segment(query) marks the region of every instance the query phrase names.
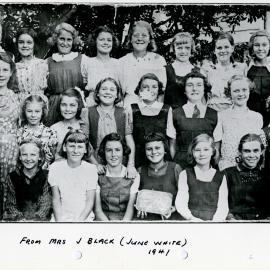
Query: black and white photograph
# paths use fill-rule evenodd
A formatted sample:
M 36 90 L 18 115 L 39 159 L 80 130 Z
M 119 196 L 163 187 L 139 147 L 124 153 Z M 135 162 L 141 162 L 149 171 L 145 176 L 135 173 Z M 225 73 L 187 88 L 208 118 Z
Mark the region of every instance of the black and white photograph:
M 174 222 L 203 222 L 270 221 L 269 153 L 270 124 L 270 9 L 268 5 L 253 5 L 123 4 L 22 4 L 1 4 L 0 89 L 0 161 L 1 221 L 6 222 L 93 222 L 97 221 Z

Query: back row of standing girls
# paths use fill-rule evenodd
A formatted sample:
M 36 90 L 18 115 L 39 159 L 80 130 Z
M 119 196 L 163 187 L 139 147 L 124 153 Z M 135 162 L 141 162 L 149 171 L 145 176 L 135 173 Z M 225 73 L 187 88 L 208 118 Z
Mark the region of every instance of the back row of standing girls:
M 136 152 L 136 167 L 140 166 L 141 140 L 148 132 L 157 130 L 161 131 L 170 138 L 170 154 L 185 169 L 185 156 L 187 146 L 196 135 L 205 132 L 214 135 L 217 146 L 221 143 L 221 157 L 232 162 L 224 166 L 220 165 L 221 169 L 234 165 L 235 152 L 241 136 L 249 132 L 260 134 L 263 123 L 260 114 L 250 111 L 247 106 L 251 83 L 244 75 L 246 69 L 244 64 L 233 62 L 231 58 L 234 46 L 232 37 L 228 34 L 221 33 L 215 42 L 216 63 L 209 66 L 202 66 L 201 72 L 195 71 L 191 72 L 194 66 L 188 61 L 194 48 L 194 41 L 189 33 L 179 33 L 172 40 L 171 49 L 175 54 L 175 61 L 165 69 L 165 61 L 163 57 L 153 52 L 156 48 L 152 29 L 148 23 L 140 21 L 135 23 L 129 36 L 129 44 L 134 50 L 118 60 L 111 58 L 110 54 L 116 40 L 111 30 L 106 27 L 99 27 L 94 34 L 97 52 L 97 56 L 89 59 L 85 56 L 72 51 L 73 46 L 78 42 L 78 33 L 71 25 L 64 23 L 57 26 L 51 41 L 57 46 L 58 52 L 46 60 L 37 59 L 33 56 L 35 35 L 33 31 L 25 29 L 18 33 L 16 40 L 21 59 L 16 65 L 19 90 L 19 98 L 22 102 L 29 93 L 45 93 L 49 98 L 49 114 L 45 120 L 46 125 L 50 126 L 60 120 L 65 127 L 75 127 L 71 124 L 76 117 L 79 105 L 78 98 L 75 93 L 63 94 L 68 89 L 76 86 L 90 92 L 86 102 L 91 105 L 97 102 L 97 106 L 90 107 L 88 117 L 83 116 L 86 124 L 91 126 L 85 130 L 90 131 L 89 138 L 94 148 L 98 149 L 99 143 L 106 134 L 116 131 L 125 136 L 130 147 L 131 151 L 128 162 L 130 176 L 135 176 L 134 163 L 134 143 L 131 134 L 135 138 Z M 264 30 L 254 33 L 250 40 L 250 50 L 254 56 L 254 61 L 250 63 L 247 74 L 253 74 L 257 89 L 252 95 L 250 102 L 251 106 L 256 106 L 256 110 L 264 113 L 265 119 L 267 114 L 265 110 L 268 94 L 266 70 L 267 70 L 269 47 L 269 35 Z M 18 104 L 14 96 L 4 84 L 2 94 L 5 98 L 1 99 L 3 112 L 1 116 L 1 121 L 13 126 L 12 131 L 16 130 L 18 117 Z M 2 132 L 5 136 L 0 135 L 4 141 L 1 153 L 7 153 L 7 148 L 11 151 L 7 161 L 6 157 L 1 158 L 1 176 L 13 169 L 17 153 L 16 143 L 6 139 L 7 134 L 12 137 L 12 132 L 7 128 Z M 6 101 L 8 93 L 14 97 L 13 113 L 6 114 L 8 104 Z M 230 83 L 227 97 L 224 87 L 231 75 L 235 75 Z M 124 94 L 124 103 L 126 110 L 115 105 Z M 1 60 L 10 66 L 10 72 L 15 70 L 11 62 L 5 60 L 5 54 Z M 216 109 L 220 111 L 229 107 L 217 117 Z M 157 100 L 162 101 L 165 89 L 165 105 Z M 235 122 L 237 129 L 232 126 L 231 122 Z M 69 111 L 73 106 L 76 113 Z M 213 85 L 211 92 L 208 82 Z M 173 113 L 169 105 L 176 109 Z M 100 173 L 105 168 L 99 166 Z M 55 127 L 62 132 L 63 128 Z M 204 77 L 201 73 L 204 73 L 208 79 Z M 242 121 L 244 116 L 247 121 Z M 94 160 L 97 156 L 91 162 L 99 162 Z

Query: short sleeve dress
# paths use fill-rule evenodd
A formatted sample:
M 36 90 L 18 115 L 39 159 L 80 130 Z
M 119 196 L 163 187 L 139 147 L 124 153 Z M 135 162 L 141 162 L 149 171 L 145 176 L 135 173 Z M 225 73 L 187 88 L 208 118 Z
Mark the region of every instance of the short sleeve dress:
M 262 114 L 249 110 L 244 114 L 236 114 L 232 108 L 226 110 L 219 113 L 218 118 L 218 123 L 217 127 L 215 131 L 215 136 L 217 140 L 221 139 L 221 158 L 219 162 L 219 169 L 223 170 L 229 167 L 236 166 L 236 162 L 235 159 L 238 155 L 238 146 L 241 138 L 248 133 L 254 133 L 259 135 L 263 134 L 262 128 L 263 124 Z
M 40 59 L 34 57 L 28 62 L 27 63 L 23 62 L 17 62 L 16 65 L 16 73 L 18 82 L 19 92 L 19 97 L 21 103 L 27 95 L 36 93 L 39 94 L 44 94 L 44 91 L 47 87 L 48 65 L 47 60 Z
M 234 75 L 244 75 L 245 70 L 247 66 L 243 63 L 235 62 L 229 65 L 228 67 L 224 67 L 219 64 L 211 64 L 207 66 L 203 67 L 203 72 L 207 74 L 208 80 L 211 86 L 211 97 L 208 101 L 208 106 L 218 111 L 222 111 L 227 109 L 232 106 L 232 102 L 230 98 L 225 95 L 225 89 L 230 78 Z
M 17 162 L 18 152 L 17 133 L 19 114 L 19 101 L 17 97 L 12 90 L 8 90 L 4 93 L 0 93 L 0 199 L 0 220 L 2 217 L 5 205 L 7 187 L 6 183 L 7 177 L 9 173 L 15 170 Z
M 120 80 L 123 91 L 125 95 L 124 104 L 125 106 L 129 106 L 130 104 L 138 102 L 138 96 L 134 92 L 139 82 L 140 78 L 144 75 L 148 73 L 154 73 L 159 79 L 163 84 L 164 90 L 166 86 L 166 72 L 165 68 L 166 62 L 164 58 L 160 55 L 153 52 L 148 52 L 144 57 L 136 58 L 132 52 L 131 52 L 119 59 L 120 71 Z

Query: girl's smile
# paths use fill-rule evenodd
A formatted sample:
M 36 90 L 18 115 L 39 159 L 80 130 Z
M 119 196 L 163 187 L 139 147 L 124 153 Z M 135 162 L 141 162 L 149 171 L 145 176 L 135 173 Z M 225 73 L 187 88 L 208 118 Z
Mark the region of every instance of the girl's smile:
M 103 82 L 99 90 L 98 96 L 102 104 L 107 105 L 113 105 L 115 100 L 117 97 L 117 88 L 115 84 L 111 81 L 107 81 Z
M 265 36 L 258 36 L 254 38 L 253 50 L 255 55 L 258 60 L 262 60 L 266 58 L 269 52 L 270 46 L 268 38 Z
M 250 168 L 252 169 L 256 167 L 259 161 L 262 154 L 261 146 L 259 142 L 257 141 L 254 141 L 250 142 L 245 142 L 242 147 L 242 150 L 240 154 L 242 159 L 243 164 L 248 168 Z
M 60 106 L 60 110 L 61 114 L 65 120 L 69 120 L 74 119 L 77 113 L 78 107 L 78 102 L 76 97 L 71 97 L 63 95 L 61 99 Z
M 38 147 L 35 144 L 31 143 L 27 143 L 23 145 L 22 145 L 20 149 L 20 158 L 21 162 L 26 169 L 29 170 L 36 168 L 38 165 L 38 164 L 40 157 L 40 151 Z
M 182 38 L 178 37 L 177 37 L 174 44 L 174 48 L 176 59 L 181 62 L 188 62 L 191 55 L 191 42 L 187 40 L 188 41 L 184 41 Z
M 66 54 L 70 53 L 72 48 L 73 42 L 73 38 L 72 34 L 64 30 L 61 30 L 61 32 L 57 38 L 57 44 L 58 52 L 61 54 Z
M 109 54 L 111 52 L 113 44 L 113 39 L 111 34 L 107 32 L 101 32 L 98 36 L 96 41 L 97 51 L 102 54 Z
M 202 78 L 188 78 L 186 82 L 185 88 L 185 92 L 187 97 L 190 102 L 195 103 L 202 100 L 202 99 L 204 95 L 204 83 Z
M 19 36 L 18 41 L 18 50 L 22 57 L 34 56 L 33 55 L 34 45 L 34 41 L 32 37 L 28 34 L 23 34 Z
M 152 141 L 154 142 L 150 142 L 146 143 L 145 147 L 145 151 L 147 159 L 152 163 L 157 164 L 163 162 L 164 160 L 165 151 L 163 142 L 161 141 Z
M 108 166 L 115 167 L 122 165 L 123 155 L 123 147 L 120 141 L 109 141 L 106 143 L 105 152 L 105 158 Z
M 42 109 L 42 103 L 38 102 L 31 102 L 26 105 L 25 113 L 28 124 L 32 126 L 36 126 L 39 125 L 42 117 L 43 112 Z
M 142 52 L 147 50 L 147 47 L 150 42 L 150 38 L 148 30 L 144 27 L 136 26 L 134 29 L 131 39 L 131 43 L 133 46 L 134 51 Z
M 249 92 L 250 94 L 249 88 L 249 84 L 247 80 L 236 80 L 231 83 L 231 97 L 234 104 L 234 105 L 239 106 L 244 106 L 246 105 L 249 98 Z
M 230 62 L 230 58 L 234 50 L 234 48 L 230 43 L 228 39 L 220 39 L 219 41 L 218 39 L 215 45 L 215 53 L 218 61 L 221 62 Z
M 193 156 L 197 164 L 197 165 L 201 165 L 201 166 L 205 165 L 210 164 L 211 158 L 213 154 L 213 150 L 210 143 L 206 142 L 199 142 L 195 147 L 193 151 Z

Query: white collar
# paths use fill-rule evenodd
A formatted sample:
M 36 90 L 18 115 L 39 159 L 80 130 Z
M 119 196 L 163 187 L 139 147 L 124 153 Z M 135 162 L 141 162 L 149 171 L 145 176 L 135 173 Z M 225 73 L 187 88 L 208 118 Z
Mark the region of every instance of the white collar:
M 265 65 L 263 65 L 264 68 L 265 66 L 270 73 L 270 57 L 267 57 L 267 64 Z M 249 64 L 248 66 L 248 70 L 247 68 L 248 71 L 252 66 L 260 66 L 256 64 L 253 59 L 252 59 Z
M 189 101 L 187 101 L 186 105 L 185 103 L 186 107 L 187 107 L 191 109 L 194 109 L 195 105 L 200 109 L 204 109 L 207 107 L 205 105 L 201 104 L 195 104 Z
M 160 102 L 156 101 L 150 105 L 147 104 L 142 100 L 141 99 L 139 105 L 144 108 L 147 108 L 145 107 L 150 108 L 148 107 L 153 108 L 161 108 L 159 107 L 163 104 Z
M 122 167 L 120 175 L 117 177 L 125 177 L 126 173 L 126 168 L 123 164 Z M 113 177 L 115 176 L 111 176 L 111 175 L 108 169 L 106 167 L 106 176 L 109 177 Z
M 204 181 L 209 182 L 211 181 L 216 171 L 214 168 L 210 167 L 209 170 L 205 171 L 201 170 L 197 165 L 194 168 L 195 174 L 197 179 Z
M 64 54 L 54 53 L 52 56 L 52 58 L 55 62 L 70 61 L 74 60 L 77 56 L 78 58 L 78 52 L 71 52 L 68 54 L 66 54 L 62 55 Z

